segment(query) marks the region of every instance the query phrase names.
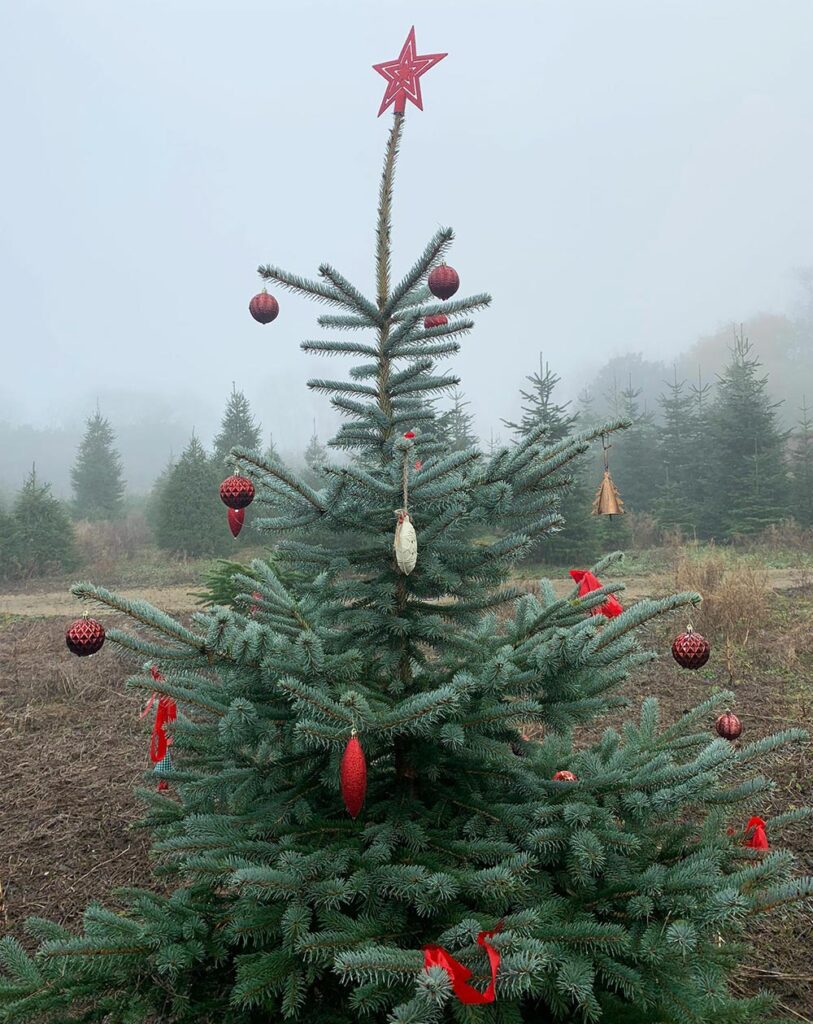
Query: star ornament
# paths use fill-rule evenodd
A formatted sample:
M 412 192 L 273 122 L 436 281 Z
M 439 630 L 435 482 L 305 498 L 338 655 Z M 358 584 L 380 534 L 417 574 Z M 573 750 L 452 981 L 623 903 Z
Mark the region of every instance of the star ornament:
M 404 113 L 407 99 L 422 110 L 422 103 L 420 77 L 445 57 L 447 53 L 419 55 L 416 52 L 415 29 L 412 27 L 397 59 L 373 65 L 373 69 L 386 79 L 387 87 L 378 113 L 378 117 L 393 103 L 395 113 Z

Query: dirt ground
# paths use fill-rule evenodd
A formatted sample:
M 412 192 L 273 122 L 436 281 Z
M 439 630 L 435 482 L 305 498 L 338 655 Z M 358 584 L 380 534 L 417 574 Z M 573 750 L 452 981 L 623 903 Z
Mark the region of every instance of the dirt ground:
M 0 797 L 0 929 L 22 937 L 22 921 L 29 915 L 46 916 L 75 925 L 88 901 L 105 898 L 115 886 L 150 883 L 149 837 L 133 827 L 141 813 L 134 791 L 147 767 L 148 723 L 139 720 L 140 698 L 123 688 L 132 666 L 109 647 L 93 658 L 75 659 L 64 647 L 64 624 L 77 612 L 78 604 L 66 591 L 45 590 L 0 595 L 0 757 L 4 781 Z M 736 711 L 744 721 L 747 739 L 810 721 L 813 702 L 813 587 L 789 589 L 793 581 L 785 571 L 775 570 L 770 583 L 779 590 L 735 656 Z M 798 913 L 760 923 L 753 955 L 735 982 L 743 993 L 767 987 L 776 993 L 790 1018 L 813 1022 L 812 918 Z M 681 672 L 668 656 L 630 678 L 624 690 L 635 708 L 643 696 L 655 693 L 661 700 L 663 721 L 671 721 L 708 696 L 710 686 L 730 687 L 723 657 L 714 657 L 704 673 Z M 782 809 L 813 803 L 809 745 L 774 753 L 765 771 L 778 783 L 770 805 L 752 809 L 766 818 Z M 784 831 L 780 840 L 795 851 L 801 871 L 813 872 L 813 838 L 809 824 Z M 155 592 L 132 591 L 163 608 L 181 613 L 195 606 L 185 587 L 169 587 Z M 632 581 L 624 600 L 672 591 L 673 581 L 659 577 Z M 664 652 L 679 623 L 673 618 L 650 628 L 648 645 Z M 564 594 L 570 585 L 562 580 L 557 588 Z

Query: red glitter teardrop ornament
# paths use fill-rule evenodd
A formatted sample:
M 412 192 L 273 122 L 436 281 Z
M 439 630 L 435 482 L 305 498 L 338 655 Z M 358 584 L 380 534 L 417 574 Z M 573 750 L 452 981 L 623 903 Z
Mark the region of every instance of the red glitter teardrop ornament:
M 253 501 L 255 494 L 255 488 L 251 481 L 245 477 L 234 475 L 225 479 L 220 486 L 220 498 L 231 509 L 243 509 Z
M 245 513 L 243 508 L 234 509 L 229 507 L 227 514 L 229 528 L 235 539 L 241 531 L 244 523 Z
M 367 770 L 366 761 L 362 747 L 357 737 L 352 735 L 346 747 L 342 758 L 340 771 L 341 793 L 348 812 L 354 819 L 359 814 L 365 798 L 367 785 Z
M 457 292 L 460 284 L 459 276 L 453 268 L 445 264 L 441 264 L 430 272 L 428 279 L 428 285 L 431 292 L 437 297 L 444 300 L 449 298 Z
M 84 617 L 73 622 L 66 630 L 66 644 L 71 653 L 81 657 L 93 655 L 101 649 L 105 640 L 105 631 L 102 625 L 96 620 L 88 617 Z
M 574 782 L 578 781 L 578 777 L 573 773 L 567 770 L 560 770 L 555 773 L 553 777 L 553 781 Z
M 710 655 L 710 643 L 700 634 L 695 632 L 692 627 L 688 626 L 686 632 L 677 636 L 672 645 L 672 653 L 675 660 L 681 667 L 692 670 L 696 670 L 702 667 L 708 662 Z
M 742 732 L 742 724 L 739 718 L 730 711 L 726 711 L 716 719 L 715 726 L 716 731 L 719 736 L 728 740 L 733 741 L 739 738 Z
M 249 309 L 252 316 L 255 320 L 262 324 L 266 324 L 272 322 L 277 316 L 279 312 L 279 306 L 278 302 L 273 295 L 263 291 L 252 298 L 249 304 Z
M 448 318 L 445 314 L 441 314 L 427 315 L 424 320 L 424 328 L 429 329 L 442 326 L 448 324 Z

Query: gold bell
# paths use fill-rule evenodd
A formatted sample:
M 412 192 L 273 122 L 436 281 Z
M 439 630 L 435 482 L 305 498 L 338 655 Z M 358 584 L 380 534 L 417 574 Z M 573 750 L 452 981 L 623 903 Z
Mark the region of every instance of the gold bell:
M 609 470 L 605 469 L 603 478 L 596 493 L 592 508 L 592 515 L 613 515 L 624 514 L 623 502 L 611 477 Z

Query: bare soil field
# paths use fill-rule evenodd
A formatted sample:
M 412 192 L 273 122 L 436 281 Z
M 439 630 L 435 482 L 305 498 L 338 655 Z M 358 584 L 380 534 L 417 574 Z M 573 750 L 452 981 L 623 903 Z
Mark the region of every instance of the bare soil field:
M 0 595 L 0 762 L 4 778 L 0 800 L 0 931 L 23 937 L 23 920 L 30 915 L 47 916 L 75 926 L 89 901 L 105 899 L 114 887 L 135 884 L 152 886 L 148 836 L 134 827 L 141 813 L 135 791 L 148 767 L 148 721 L 139 721 L 140 698 L 123 687 L 133 665 L 110 647 L 91 659 L 75 659 L 64 646 L 64 626 L 81 606 L 66 591 L 49 588 Z M 623 688 L 634 717 L 644 695 L 659 696 L 664 722 L 674 721 L 690 706 L 706 698 L 713 687 L 733 688 L 747 739 L 812 721 L 813 689 L 813 587 L 792 585 L 799 580 L 785 570 L 772 570 L 767 578 L 774 589 L 729 654 L 729 673 L 719 637 L 712 635 L 715 656 L 701 673 L 681 672 L 668 655 L 669 640 L 684 624 L 676 615 L 651 627 L 643 642 L 664 656 L 632 677 Z M 776 993 L 788 1018 L 813 1022 L 813 918 L 800 912 L 762 922 L 754 936 L 754 950 L 735 983 L 743 993 L 766 987 Z M 809 745 L 790 747 L 773 755 L 765 769 L 777 783 L 770 805 L 752 808 L 766 818 L 784 809 L 813 803 Z M 195 606 L 186 586 L 125 590 L 170 611 L 185 613 Z M 809 824 L 786 830 L 778 840 L 796 853 L 801 871 L 813 872 L 813 838 Z M 624 601 L 673 591 L 674 578 L 660 576 L 632 580 Z M 598 721 L 593 732 L 624 720 L 623 712 Z M 571 584 L 562 578 L 556 587 L 566 594 Z

